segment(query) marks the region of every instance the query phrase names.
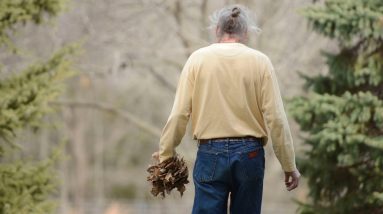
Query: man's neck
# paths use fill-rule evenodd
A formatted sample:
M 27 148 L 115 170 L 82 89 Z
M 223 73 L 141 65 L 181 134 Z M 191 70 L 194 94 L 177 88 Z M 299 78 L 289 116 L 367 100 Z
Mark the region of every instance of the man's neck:
M 222 43 L 227 43 L 240 42 L 239 39 L 235 38 L 223 38 L 217 42 Z
M 221 43 L 231 43 L 240 42 L 240 39 L 236 37 L 232 37 L 229 35 L 225 34 L 224 36 L 220 38 L 218 42 Z

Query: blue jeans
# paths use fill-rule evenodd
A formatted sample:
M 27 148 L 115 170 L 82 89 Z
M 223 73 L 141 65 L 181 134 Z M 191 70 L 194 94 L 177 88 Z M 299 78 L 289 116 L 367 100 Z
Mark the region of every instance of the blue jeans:
M 250 138 L 242 139 L 210 139 L 207 143 L 198 145 L 198 150 L 193 172 L 193 179 L 195 186 L 195 194 L 192 214 L 227 214 L 228 200 L 230 196 L 230 213 L 235 214 L 261 214 L 261 209 L 265 163 L 264 148 L 259 140 Z

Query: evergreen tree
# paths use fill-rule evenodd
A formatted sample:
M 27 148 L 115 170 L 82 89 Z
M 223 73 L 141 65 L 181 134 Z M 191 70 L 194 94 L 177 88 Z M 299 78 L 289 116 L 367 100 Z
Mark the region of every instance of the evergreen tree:
M 309 26 L 318 33 L 337 41 L 339 51 L 333 54 L 322 50 L 329 72 L 325 75 L 310 76 L 299 73 L 306 81 L 304 87 L 308 92 L 307 96 L 294 97 L 288 101 L 288 109 L 303 131 L 308 133 L 303 142 L 308 148 L 298 162 L 303 175 L 307 178 L 309 191 L 309 201 L 300 202 L 300 213 L 305 214 L 319 213 L 338 214 L 366 213 L 371 214 L 383 213 L 383 0 L 329 0 L 300 9 L 299 12 L 308 19 Z
M 0 81 L 0 214 L 44 214 L 53 212 L 55 203 L 49 200 L 51 195 L 56 189 L 56 182 L 53 163 L 57 158 L 57 153 L 53 153 L 49 159 L 39 161 L 13 160 L 6 155 L 11 151 L 16 152 L 22 147 L 13 142 L 19 130 L 29 127 L 38 128 L 43 116 L 51 110 L 48 103 L 57 97 L 63 89 L 63 81 L 74 73 L 71 64 L 70 56 L 76 49 L 75 45 L 70 45 L 56 52 L 50 59 L 31 65 L 22 71 L 16 71 L 9 75 L 2 74 Z M 15 30 L 29 22 L 36 24 L 41 24 L 53 17 L 65 9 L 65 0 L 0 0 L 0 47 L 11 52 L 17 50 L 16 46 L 11 38 Z

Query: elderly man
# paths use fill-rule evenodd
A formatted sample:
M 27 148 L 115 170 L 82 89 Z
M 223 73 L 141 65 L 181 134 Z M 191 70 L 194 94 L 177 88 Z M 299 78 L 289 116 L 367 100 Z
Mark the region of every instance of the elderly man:
M 265 167 L 264 147 L 268 140 L 268 134 L 270 134 L 274 151 L 285 173 L 285 183 L 288 191 L 298 187 L 300 174 L 296 167 L 293 142 L 273 66 L 270 60 L 264 53 L 245 45 L 248 37 L 248 31 L 255 28 L 251 23 L 249 11 L 241 5 L 232 5 L 215 12 L 212 20 L 216 30 L 217 42 L 197 50 L 192 53 L 185 64 L 179 79 L 172 110 L 161 135 L 159 152 L 155 154 L 161 162 L 175 155 L 175 149 L 180 143 L 184 135 L 189 118 L 192 117 L 192 125 L 193 139 L 198 141 L 198 150 L 193 172 L 193 179 L 195 186 L 195 195 L 192 213 L 226 214 L 228 201 L 230 196 L 230 212 L 239 214 L 260 213 L 262 200 L 264 171 Z

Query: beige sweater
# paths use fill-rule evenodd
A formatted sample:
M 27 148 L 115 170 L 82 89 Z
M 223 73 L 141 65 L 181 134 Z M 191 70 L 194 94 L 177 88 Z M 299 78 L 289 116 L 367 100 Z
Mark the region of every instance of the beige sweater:
M 262 138 L 265 146 L 268 140 L 268 127 L 274 152 L 280 163 L 283 170 L 288 172 L 296 170 L 295 156 L 292 137 L 283 104 L 277 80 L 273 66 L 269 58 L 261 52 L 241 43 L 215 43 L 197 50 L 192 53 L 186 62 L 180 76 L 178 83 L 173 106 L 169 117 L 162 131 L 160 142 L 159 156 L 161 161 L 173 156 L 185 133 L 187 124 L 191 116 L 193 140 L 224 137 L 247 136 L 249 135 Z

